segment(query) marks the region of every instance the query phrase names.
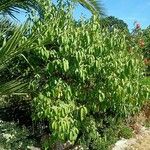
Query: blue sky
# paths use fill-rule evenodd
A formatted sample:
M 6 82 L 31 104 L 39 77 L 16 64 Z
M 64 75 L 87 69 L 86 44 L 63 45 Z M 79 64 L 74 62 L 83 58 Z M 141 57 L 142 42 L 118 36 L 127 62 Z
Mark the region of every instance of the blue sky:
M 109 16 L 114 16 L 118 18 L 123 20 L 127 23 L 130 30 L 133 29 L 134 25 L 133 25 L 135 21 L 139 22 L 140 23 L 142 28 L 146 28 L 149 24 L 150 26 L 150 0 L 101 0 L 101 1 L 104 6 L 106 10 L 106 14 Z M 74 14 L 75 18 L 79 18 L 79 17 L 81 14 L 81 12 L 83 16 L 88 17 L 90 16 L 90 14 L 87 10 L 80 6 L 76 9 Z
M 107 14 L 115 16 L 125 21 L 128 25 L 131 30 L 132 30 L 134 21 L 136 21 L 140 23 L 142 28 L 145 28 L 150 25 L 150 0 L 103 0 L 104 5 L 107 10 Z
M 130 30 L 134 28 L 133 23 L 136 21 L 140 23 L 142 28 L 146 28 L 149 24 L 150 26 L 150 0 L 101 0 L 106 10 L 106 14 L 109 16 L 114 16 L 118 18 L 123 20 L 127 23 Z M 84 8 L 80 5 L 77 5 L 77 6 L 74 12 L 74 16 L 77 20 L 78 19 L 82 16 L 86 18 L 89 18 L 91 14 L 90 13 L 89 11 Z M 24 15 L 22 14 L 16 15 L 19 16 L 20 20 L 24 21 Z M 52 0 L 55 1 L 57 0 Z

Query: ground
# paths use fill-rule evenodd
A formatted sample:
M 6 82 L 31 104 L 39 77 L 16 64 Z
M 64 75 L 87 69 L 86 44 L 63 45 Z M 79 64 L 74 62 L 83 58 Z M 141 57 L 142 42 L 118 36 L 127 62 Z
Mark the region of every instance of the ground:
M 142 111 L 137 115 L 129 119 L 132 120 L 131 125 L 134 131 L 134 135 L 133 138 L 129 139 L 122 139 L 116 142 L 116 143 L 113 149 L 111 150 L 150 150 L 150 102 L 148 101 L 142 109 Z

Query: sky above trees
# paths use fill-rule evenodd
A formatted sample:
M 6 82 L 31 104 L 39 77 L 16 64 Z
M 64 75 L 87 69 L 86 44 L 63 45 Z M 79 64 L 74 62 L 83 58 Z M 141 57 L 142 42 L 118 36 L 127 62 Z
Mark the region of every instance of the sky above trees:
M 150 25 L 150 12 L 149 14 L 150 8 L 150 0 L 102 0 L 102 2 L 106 10 L 106 14 L 109 16 L 114 16 L 125 21 L 128 25 L 130 30 L 133 29 L 134 26 L 133 25 L 135 21 L 139 22 L 140 23 L 142 28 L 145 28 Z M 90 16 L 90 12 L 87 11 L 87 10 L 80 6 L 78 6 L 74 14 L 75 18 L 79 18 L 80 15 L 83 14 L 83 16 L 88 17 Z
M 102 4 L 103 4 L 107 15 L 110 16 L 114 16 L 118 18 L 123 20 L 123 21 L 127 23 L 130 30 L 131 31 L 134 27 L 134 22 L 136 21 L 141 24 L 141 27 L 144 28 L 145 28 L 150 25 L 150 12 L 149 14 L 150 8 L 150 0 L 101 0 Z M 91 14 L 88 10 L 84 8 L 80 5 L 77 5 L 76 10 L 75 8 L 74 15 L 75 19 L 79 19 L 81 16 L 87 18 L 88 18 L 92 15 Z M 22 14 L 16 14 L 19 18 L 21 21 L 21 22 L 25 20 L 25 16 L 24 13 L 20 13 Z M 56 2 L 56 0 L 54 0 L 52 1 Z

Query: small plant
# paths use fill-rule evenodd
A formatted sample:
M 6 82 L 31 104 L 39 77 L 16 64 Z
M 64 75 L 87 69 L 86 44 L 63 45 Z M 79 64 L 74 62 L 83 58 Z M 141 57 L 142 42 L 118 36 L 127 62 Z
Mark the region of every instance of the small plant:
M 29 139 L 28 140 L 29 134 L 29 132 L 24 128 L 20 128 L 14 123 L 5 122 L 0 120 L 0 149 L 8 150 L 9 149 L 16 150 L 14 149 L 18 150 L 17 149 L 25 150 L 34 145 L 35 143 L 35 142 Z

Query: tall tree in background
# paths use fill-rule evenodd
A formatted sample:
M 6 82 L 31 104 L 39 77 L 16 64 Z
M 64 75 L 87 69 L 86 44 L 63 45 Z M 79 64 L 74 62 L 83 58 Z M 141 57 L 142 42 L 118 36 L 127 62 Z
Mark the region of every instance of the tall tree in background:
M 117 28 L 123 30 L 127 30 L 128 32 L 128 26 L 124 21 L 113 16 L 108 16 L 110 17 L 103 18 L 101 21 L 102 26 L 104 27 L 113 28 Z

